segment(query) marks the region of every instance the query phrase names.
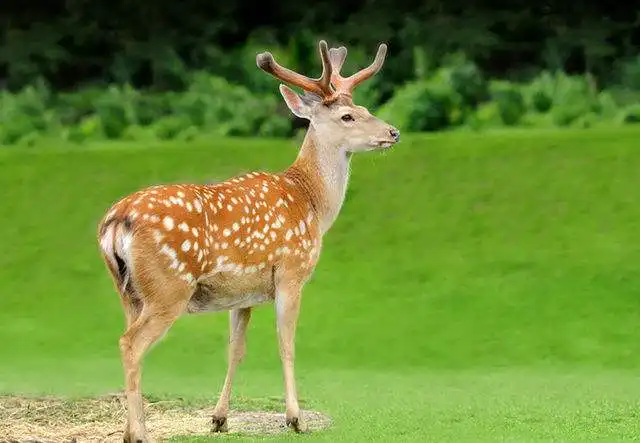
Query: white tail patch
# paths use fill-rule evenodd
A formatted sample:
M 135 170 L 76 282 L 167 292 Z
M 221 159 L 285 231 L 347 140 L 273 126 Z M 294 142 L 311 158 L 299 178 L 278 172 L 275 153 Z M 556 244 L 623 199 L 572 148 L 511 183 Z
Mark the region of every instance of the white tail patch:
M 110 224 L 107 228 L 102 236 L 99 241 L 100 247 L 103 253 L 107 258 L 115 270 L 118 268 L 115 258 L 114 253 L 114 230 L 115 228 L 113 224 Z
M 129 281 L 132 269 L 131 250 L 133 239 L 133 234 L 131 230 L 126 228 L 121 222 L 114 229 L 114 239 L 113 243 L 114 247 L 114 251 L 124 262 L 126 266 L 126 272 L 123 279 L 121 290 L 124 291 Z

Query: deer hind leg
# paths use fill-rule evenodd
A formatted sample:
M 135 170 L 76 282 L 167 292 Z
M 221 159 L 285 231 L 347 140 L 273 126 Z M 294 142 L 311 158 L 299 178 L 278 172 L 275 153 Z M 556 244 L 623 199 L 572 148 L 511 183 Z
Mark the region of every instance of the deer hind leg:
M 286 425 L 291 427 L 297 432 L 304 432 L 308 429 L 301 415 L 297 397 L 294 369 L 295 349 L 295 336 L 301 298 L 301 286 L 288 284 L 277 288 L 275 301 L 277 328 L 281 361 L 282 361 L 286 401 Z
M 167 331 L 180 315 L 184 313 L 187 303 L 193 292 L 193 288 L 168 270 L 168 265 L 163 258 L 151 253 L 138 253 L 132 261 L 132 285 L 141 304 L 141 309 L 136 316 L 136 307 L 132 307 L 131 315 L 127 317 L 131 322 L 119 342 L 125 379 L 125 390 L 128 413 L 128 419 L 124 434 L 124 441 L 130 443 L 144 443 L 152 441 L 147 435 L 144 416 L 141 388 L 141 364 L 145 354 Z M 136 239 L 143 246 L 140 250 L 154 250 L 144 248 L 145 237 L 141 236 Z M 123 299 L 123 303 L 129 303 Z
M 234 376 L 239 363 L 241 362 L 245 354 L 246 346 L 246 332 L 251 316 L 251 308 L 232 309 L 229 313 L 229 323 L 230 327 L 229 336 L 228 361 L 228 367 L 223 387 L 213 413 L 212 422 L 212 432 L 228 432 L 228 427 L 227 417 L 229 410 L 229 402 Z
M 146 351 L 165 333 L 180 314 L 176 309 L 158 310 L 145 306 L 140 314 L 121 337 L 119 342 L 125 378 L 125 389 L 128 411 L 128 421 L 123 441 L 133 443 L 141 443 L 149 441 L 146 435 L 146 430 L 144 419 L 142 398 L 140 385 L 141 375 L 141 362 Z

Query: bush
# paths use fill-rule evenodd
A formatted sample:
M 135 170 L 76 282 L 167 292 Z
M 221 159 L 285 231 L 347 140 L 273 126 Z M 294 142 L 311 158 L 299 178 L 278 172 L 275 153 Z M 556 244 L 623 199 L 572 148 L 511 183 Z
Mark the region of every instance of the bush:
M 507 82 L 499 81 L 494 81 L 490 83 L 491 98 L 496 102 L 500 118 L 503 124 L 507 126 L 513 126 L 518 124 L 526 112 L 526 107 L 524 97 L 516 85 Z
M 436 131 L 444 129 L 450 126 L 455 105 L 459 100 L 451 86 L 443 82 L 435 80 L 422 80 L 407 84 L 400 88 L 388 102 L 380 108 L 378 114 L 382 120 L 394 121 L 401 131 L 405 130 L 409 132 Z
M 459 98 L 461 107 L 470 109 L 474 109 L 481 103 L 485 101 L 489 98 L 489 86 L 483 74 L 475 63 L 469 60 L 462 54 L 456 53 L 444 59 L 443 67 L 438 70 L 435 76 L 441 78 L 443 82 L 448 82 Z
M 548 71 L 544 71 L 527 85 L 523 86 L 523 92 L 527 108 L 531 111 L 539 113 L 545 113 L 549 111 L 553 105 L 555 93 L 555 78 Z
M 629 124 L 636 124 L 640 123 L 640 102 L 639 104 L 631 105 L 622 110 L 620 114 L 620 119 L 622 123 Z
M 554 105 L 551 110 L 554 121 L 558 126 L 566 126 L 570 125 L 578 118 L 583 115 L 593 112 L 600 113 L 600 108 L 597 95 L 592 90 L 588 80 L 585 76 L 570 76 L 560 73 L 556 74 L 556 82 L 554 94 Z

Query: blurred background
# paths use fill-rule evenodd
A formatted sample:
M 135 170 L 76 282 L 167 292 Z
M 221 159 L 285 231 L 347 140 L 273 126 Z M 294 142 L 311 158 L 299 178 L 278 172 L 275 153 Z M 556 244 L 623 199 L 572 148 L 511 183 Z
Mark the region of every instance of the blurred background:
M 123 389 L 118 339 L 125 325 L 120 304 L 97 248 L 96 223 L 116 200 L 145 186 L 160 183 L 217 181 L 252 170 L 281 171 L 294 161 L 306 122 L 293 118 L 277 91 L 278 81 L 256 68 L 255 55 L 268 49 L 281 64 L 312 77 L 321 75 L 317 43 L 322 37 L 332 46 L 345 45 L 349 50 L 344 72 L 350 74 L 372 62 L 380 42 L 389 43 L 388 59 L 380 72 L 357 89 L 354 100 L 402 131 L 402 141 L 385 155 L 372 153 L 354 157 L 348 193 L 341 214 L 325 238 L 321 260 L 304 293 L 297 336 L 296 371 L 302 405 L 331 415 L 333 429 L 308 437 L 315 441 L 439 441 L 620 440 L 640 437 L 640 105 L 640 3 L 613 2 L 367 1 L 304 2 L 187 0 L 168 2 L 109 0 L 32 2 L 5 0 L 0 3 L 0 393 L 12 395 L 94 396 Z M 227 313 L 182 317 L 144 360 L 143 391 L 149 398 L 212 405 L 226 373 Z M 237 377 L 231 407 L 282 410 L 283 387 L 272 306 L 255 309 L 248 334 L 248 351 Z M 16 420 L 48 427 L 54 418 L 13 411 L 0 395 L 0 439 L 20 439 L 2 434 Z M 62 420 L 81 420 L 77 414 L 65 413 Z
M 302 122 L 294 122 L 275 91 L 277 82 L 256 68 L 255 54 L 269 49 L 282 64 L 315 77 L 320 73 L 316 42 L 323 37 L 334 47 L 344 43 L 349 49 L 345 72 L 352 72 L 371 63 L 379 42 L 388 42 L 390 50 L 384 70 L 358 90 L 356 100 L 387 118 L 391 116 L 404 131 L 434 131 L 459 128 L 476 130 L 504 126 L 543 127 L 589 127 L 606 122 L 638 123 L 640 79 L 639 2 L 526 2 L 386 1 L 304 2 L 187 0 L 180 2 L 79 1 L 73 0 L 36 3 L 7 0 L 1 4 L 0 77 L 0 144 L 32 144 L 42 136 L 55 135 L 76 143 L 89 139 L 187 139 L 201 133 L 289 137 Z

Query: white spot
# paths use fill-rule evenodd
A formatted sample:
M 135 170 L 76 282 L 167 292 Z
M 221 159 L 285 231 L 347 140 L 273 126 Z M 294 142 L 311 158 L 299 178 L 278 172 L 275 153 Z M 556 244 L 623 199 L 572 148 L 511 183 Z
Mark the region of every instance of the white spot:
M 189 228 L 189 226 L 184 222 L 183 222 L 179 224 L 178 227 L 181 231 L 188 232 Z
M 199 248 L 199 246 L 197 242 L 194 242 L 193 247 L 194 251 L 197 251 Z
M 185 270 L 186 266 L 186 264 L 184 263 L 180 263 L 179 268 L 178 266 L 178 271 L 181 272 Z
M 181 278 L 189 283 L 192 283 L 194 279 L 192 274 L 190 273 L 184 274 L 186 275 L 181 276 Z
M 193 205 L 197 212 L 200 213 L 202 212 L 202 205 L 199 199 L 195 199 L 193 202 Z
M 293 231 L 290 229 L 286 232 L 285 237 L 285 239 L 288 240 L 290 240 L 293 235 Z
M 238 231 L 239 227 L 239 224 L 236 222 L 234 222 L 232 226 L 233 231 Z
M 191 249 L 191 242 L 187 239 L 186 241 L 185 239 L 181 246 L 182 251 L 187 252 Z
M 231 232 L 232 231 L 227 228 L 226 227 L 223 231 L 223 235 L 226 237 L 230 236 Z
M 306 231 L 306 227 L 304 221 L 300 220 L 299 225 L 301 235 L 302 233 L 303 235 Z
M 192 212 L 193 208 L 191 203 L 190 202 L 186 202 L 186 209 L 190 212 Z
M 227 207 L 228 210 L 231 211 L 233 210 L 233 206 L 230 204 L 228 204 Z
M 200 236 L 199 235 L 199 232 L 197 228 L 195 228 L 195 227 L 191 229 L 192 234 L 196 237 Z
M 178 191 L 177 193 L 178 197 L 184 198 L 185 196 L 185 195 L 182 191 Z
M 160 231 L 156 229 L 154 229 L 153 234 L 155 240 L 158 245 L 164 237 Z
M 276 231 L 270 231 L 269 236 L 270 234 L 271 239 L 274 240 L 276 239 L 277 235 L 275 232 Z
M 166 229 L 168 230 L 172 230 L 174 226 L 174 222 L 172 218 L 168 216 L 165 216 L 163 220 L 163 224 Z

